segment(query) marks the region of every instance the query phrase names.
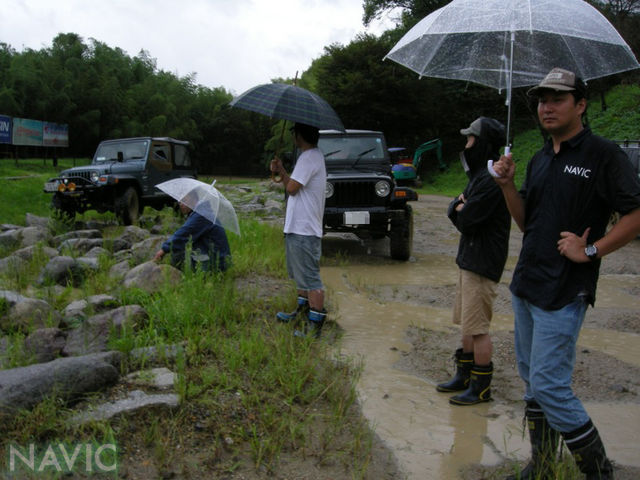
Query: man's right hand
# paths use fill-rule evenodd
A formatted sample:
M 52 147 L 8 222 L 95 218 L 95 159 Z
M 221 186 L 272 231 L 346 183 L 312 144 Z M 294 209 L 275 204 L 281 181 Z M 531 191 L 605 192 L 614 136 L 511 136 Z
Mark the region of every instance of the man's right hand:
M 279 157 L 275 157 L 275 158 L 271 160 L 270 167 L 271 172 L 275 173 L 276 174 L 281 174 L 283 169 L 284 169 L 281 159 Z
M 494 179 L 501 187 L 513 183 L 515 174 L 515 170 L 516 166 L 512 159 L 512 154 L 508 153 L 507 155 L 502 155 L 498 161 L 493 163 L 493 168 L 496 173 L 500 177 L 494 177 Z

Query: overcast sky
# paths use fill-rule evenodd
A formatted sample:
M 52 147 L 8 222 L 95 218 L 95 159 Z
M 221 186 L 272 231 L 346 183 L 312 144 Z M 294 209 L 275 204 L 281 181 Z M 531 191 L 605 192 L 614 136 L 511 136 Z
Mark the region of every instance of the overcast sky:
M 119 47 L 133 58 L 144 48 L 157 62 L 157 67 L 181 76 L 196 73 L 196 83 L 212 88 L 222 87 L 237 95 L 253 86 L 269 82 L 273 78 L 293 78 L 296 72 L 301 73 L 309 67 L 312 61 L 322 55 L 324 47 L 334 43 L 348 44 L 358 33 L 367 32 L 377 35 L 393 25 L 389 18 L 366 29 L 362 23 L 362 0 L 52 0 L 3 0 L 0 5 L 0 41 L 11 45 L 15 50 L 48 48 L 57 33 L 77 33 L 87 42 L 91 37 L 113 48 Z

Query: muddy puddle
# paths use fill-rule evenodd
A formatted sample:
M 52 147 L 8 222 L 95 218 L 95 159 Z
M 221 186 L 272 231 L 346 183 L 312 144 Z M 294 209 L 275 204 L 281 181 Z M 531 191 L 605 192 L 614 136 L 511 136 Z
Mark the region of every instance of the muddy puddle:
M 455 264 L 456 235 L 429 205 L 417 204 L 416 219 L 429 217 L 430 225 L 417 228 L 418 236 L 414 242 L 414 257 L 406 264 L 387 260 L 384 241 L 370 243 L 339 239 L 324 241 L 323 247 L 327 256 L 349 250 L 349 262 L 329 261 L 321 270 L 332 312 L 345 334 L 336 348 L 339 354 L 363 361 L 363 371 L 357 387 L 364 414 L 381 438 L 393 451 L 407 479 L 462 479 L 461 470 L 471 465 L 490 466 L 529 458 L 529 445 L 522 435 L 522 401 L 500 397 L 495 392 L 493 402 L 467 407 L 452 407 L 448 402 L 449 395 L 435 392 L 435 384 L 447 378 L 433 378 L 423 372 L 398 367 L 403 358 L 410 354 L 413 347 L 407 336 L 408 329 L 415 328 L 456 336 L 458 331 L 452 328 L 450 303 L 454 294 L 457 271 Z M 640 310 L 637 275 L 604 274 L 601 279 L 597 305 L 603 312 L 613 308 L 630 312 L 631 332 L 608 328 L 606 316 L 586 322 L 579 340 L 580 349 L 585 352 L 601 352 L 614 361 L 621 361 L 633 368 L 633 385 L 640 387 L 640 338 L 635 326 Z M 637 443 L 637 432 L 640 425 L 640 402 L 637 391 L 630 392 L 631 402 L 593 400 L 583 402 L 599 429 L 611 458 L 617 465 L 640 468 L 640 450 Z M 506 307 L 497 308 L 492 325 L 492 333 L 510 336 L 513 320 L 508 302 Z M 511 257 L 501 285 L 504 296 L 516 257 Z M 426 232 L 438 229 L 443 240 L 425 239 Z M 437 244 L 440 251 L 433 253 L 429 246 Z M 442 360 L 452 366 L 450 358 Z

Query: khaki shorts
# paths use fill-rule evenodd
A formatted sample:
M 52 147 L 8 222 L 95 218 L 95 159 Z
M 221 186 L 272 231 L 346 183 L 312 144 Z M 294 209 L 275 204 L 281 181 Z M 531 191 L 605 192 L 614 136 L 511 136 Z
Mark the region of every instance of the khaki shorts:
M 487 278 L 466 270 L 460 269 L 458 282 L 456 292 L 456 297 L 453 309 L 453 324 L 461 325 L 462 335 L 477 335 L 489 333 L 489 326 L 492 318 L 493 302 L 496 296 L 496 291 L 497 283 Z

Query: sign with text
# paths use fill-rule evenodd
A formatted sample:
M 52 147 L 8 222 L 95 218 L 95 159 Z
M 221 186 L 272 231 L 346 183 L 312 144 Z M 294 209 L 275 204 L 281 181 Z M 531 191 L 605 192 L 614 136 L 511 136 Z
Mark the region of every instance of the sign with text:
M 69 147 L 68 128 L 68 124 L 59 124 L 47 122 L 43 122 L 43 146 L 65 147 Z
M 12 121 L 11 117 L 0 115 L 0 143 L 5 143 L 10 144 L 12 140 Z
M 17 118 L 13 118 L 13 145 L 19 145 L 42 146 L 43 144 L 42 138 L 43 132 L 43 122 L 36 120 Z

